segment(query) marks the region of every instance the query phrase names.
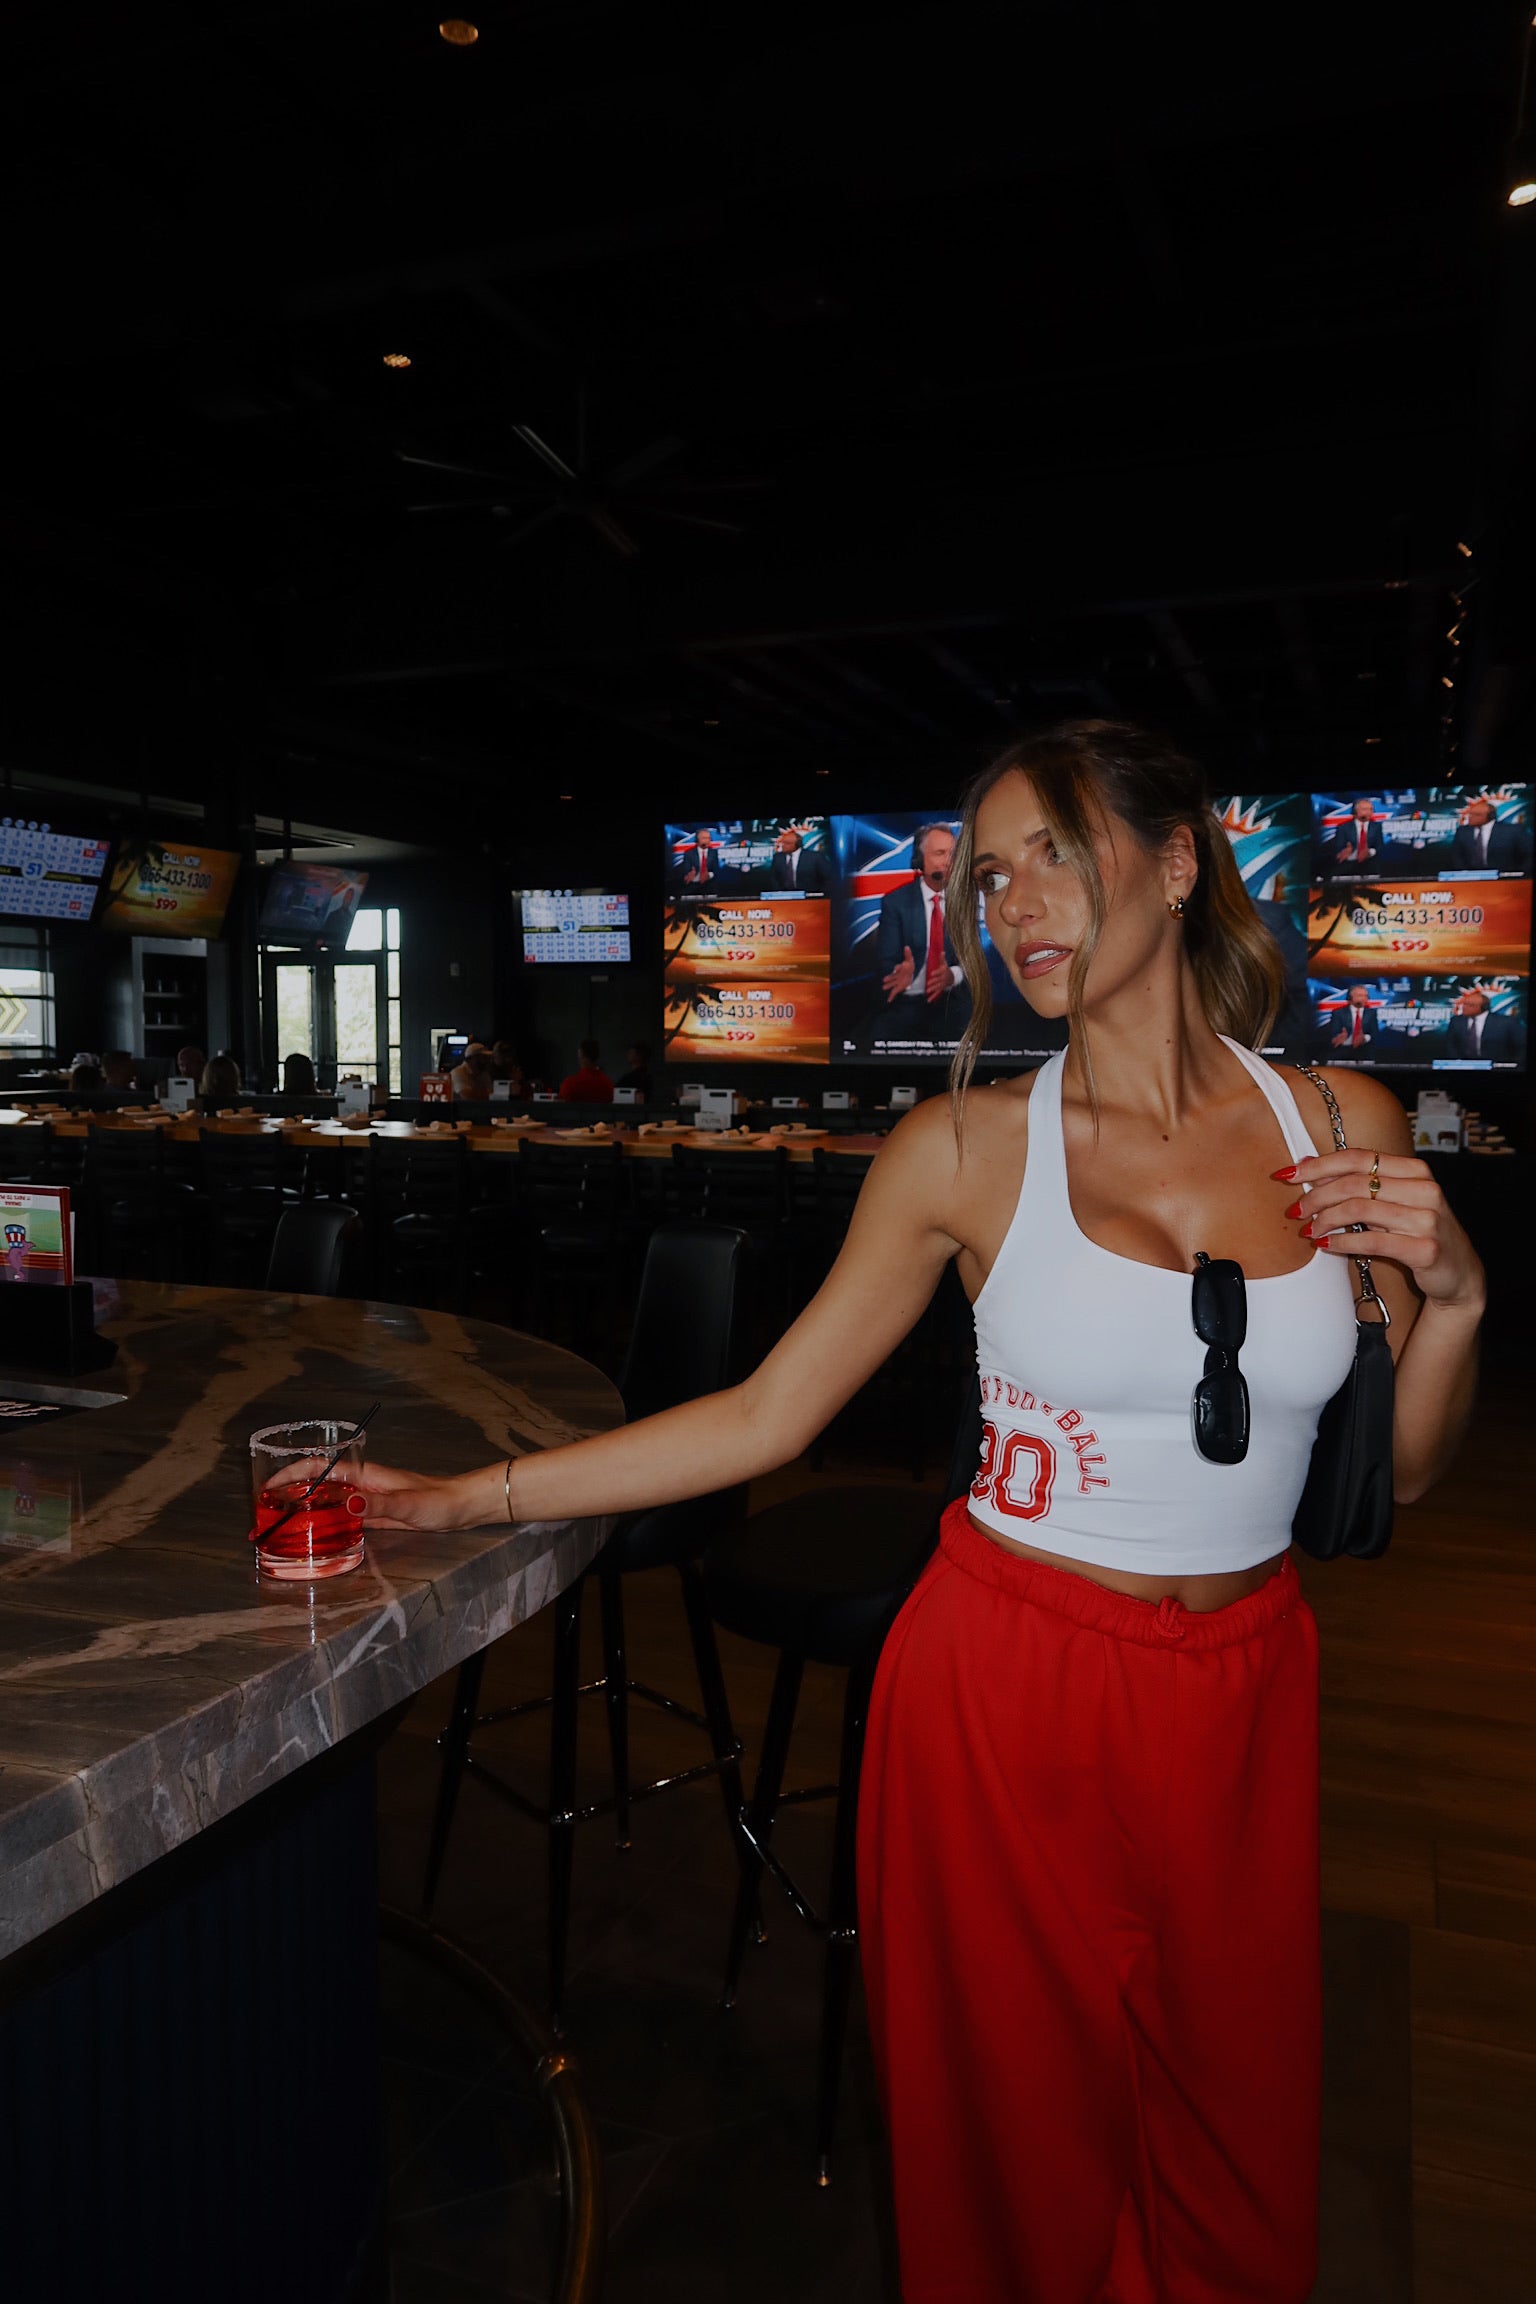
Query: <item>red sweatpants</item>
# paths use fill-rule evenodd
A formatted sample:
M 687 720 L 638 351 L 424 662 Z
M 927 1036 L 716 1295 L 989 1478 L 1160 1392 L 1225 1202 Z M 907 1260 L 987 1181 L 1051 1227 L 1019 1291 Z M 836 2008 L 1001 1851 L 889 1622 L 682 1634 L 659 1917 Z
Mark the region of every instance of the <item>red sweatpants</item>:
M 1290 1560 L 1256 1593 L 1210 1614 L 1125 1598 L 1082 1577 L 1009 1554 L 969 1526 L 963 1499 L 945 1514 L 940 1548 L 888 1637 L 873 1696 L 860 1793 L 860 1918 L 865 1984 L 891 2143 L 905 2304 L 1304 2304 L 1314 2280 L 1320 2087 L 1316 1627 Z

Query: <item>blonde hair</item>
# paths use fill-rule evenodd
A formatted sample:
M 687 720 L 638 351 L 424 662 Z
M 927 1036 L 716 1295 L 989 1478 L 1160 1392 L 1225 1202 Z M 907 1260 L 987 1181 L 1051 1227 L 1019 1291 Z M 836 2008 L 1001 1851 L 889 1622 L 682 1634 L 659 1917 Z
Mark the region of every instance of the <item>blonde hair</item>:
M 1156 854 L 1181 825 L 1193 834 L 1199 875 L 1186 900 L 1182 932 L 1203 1012 L 1213 1029 L 1254 1049 L 1263 1043 L 1278 1011 L 1284 988 L 1284 966 L 1275 940 L 1260 920 L 1197 765 L 1149 733 L 1129 724 L 1085 719 L 1067 722 L 1012 746 L 970 783 L 949 878 L 964 900 L 948 907 L 950 936 L 971 994 L 971 1014 L 951 1065 L 950 1089 L 958 1129 L 965 1095 L 991 1022 L 992 998 L 973 887 L 976 815 L 983 799 L 1005 775 L 1017 770 L 1028 778 L 1058 853 L 1079 878 L 1088 899 L 1089 928 L 1074 951 L 1068 984 L 1068 1021 L 1095 1120 L 1099 1108 L 1082 1003 L 1086 977 L 1109 909 L 1093 841 L 1106 816 L 1121 821 L 1149 854 Z

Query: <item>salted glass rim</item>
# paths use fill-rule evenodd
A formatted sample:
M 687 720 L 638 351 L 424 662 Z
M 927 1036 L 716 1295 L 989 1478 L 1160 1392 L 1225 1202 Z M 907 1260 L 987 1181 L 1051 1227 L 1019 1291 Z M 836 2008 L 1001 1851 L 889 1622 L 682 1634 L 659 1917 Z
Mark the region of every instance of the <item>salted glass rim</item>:
M 248 1440 L 253 1454 L 258 1447 L 275 1456 L 308 1457 L 349 1446 L 362 1435 L 362 1427 L 357 1419 L 310 1417 L 275 1424 L 253 1431 Z M 284 1444 L 279 1436 L 299 1432 L 314 1432 L 326 1429 L 332 1430 L 336 1437 L 318 1442 Z

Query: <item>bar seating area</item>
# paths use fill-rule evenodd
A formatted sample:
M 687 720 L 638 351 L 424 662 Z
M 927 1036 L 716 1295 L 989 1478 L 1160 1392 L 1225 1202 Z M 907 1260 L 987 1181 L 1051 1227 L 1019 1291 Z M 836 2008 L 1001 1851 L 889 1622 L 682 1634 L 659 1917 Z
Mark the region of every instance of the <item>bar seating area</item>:
M 504 4 L 469 17 L 247 0 L 238 11 L 23 13 L 6 32 L 12 201 L 8 655 L 0 782 L 0 2304 L 1413 2304 L 1526 2304 L 1536 2289 L 1536 1587 L 1530 1558 L 1533 836 L 1536 814 L 1536 27 L 1529 9 L 1266 22 L 1261 42 L 1175 9 L 684 12 Z M 1325 1265 L 1349 1223 L 1392 1301 L 1395 1419 L 1367 1298 L 1344 1385 L 1321 1382 L 1346 1311 Z M 1309 1873 L 1216 1940 L 1188 1848 L 1250 1888 L 1288 1832 Z M 1320 1558 L 1280 1491 L 1333 1470 L 1332 1518 L 1390 1520 L 1390 1543 Z M 1297 1145 L 1331 1141 L 1319 1077 L 1347 1116 L 1348 1217 Z M 1318 2107 L 1310 1801 L 1316 1784 L 1323 2022 Z M 1194 1758 L 1149 1796 L 1163 1736 Z M 1200 1940 L 1199 2008 L 1173 1978 Z

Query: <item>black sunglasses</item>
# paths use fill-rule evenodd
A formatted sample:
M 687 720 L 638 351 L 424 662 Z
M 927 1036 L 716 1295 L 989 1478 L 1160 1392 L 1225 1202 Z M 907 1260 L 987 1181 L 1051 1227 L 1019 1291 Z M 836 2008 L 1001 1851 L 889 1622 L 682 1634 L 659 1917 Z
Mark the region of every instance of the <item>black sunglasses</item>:
M 1204 1252 L 1196 1252 L 1192 1296 L 1192 1319 L 1197 1336 L 1208 1346 L 1204 1372 L 1192 1395 L 1193 1434 L 1197 1450 L 1212 1463 L 1237 1464 L 1245 1458 L 1249 1443 L 1250 1413 L 1248 1387 L 1238 1364 L 1238 1353 L 1246 1338 L 1246 1291 L 1241 1265 L 1230 1259 L 1213 1260 Z

